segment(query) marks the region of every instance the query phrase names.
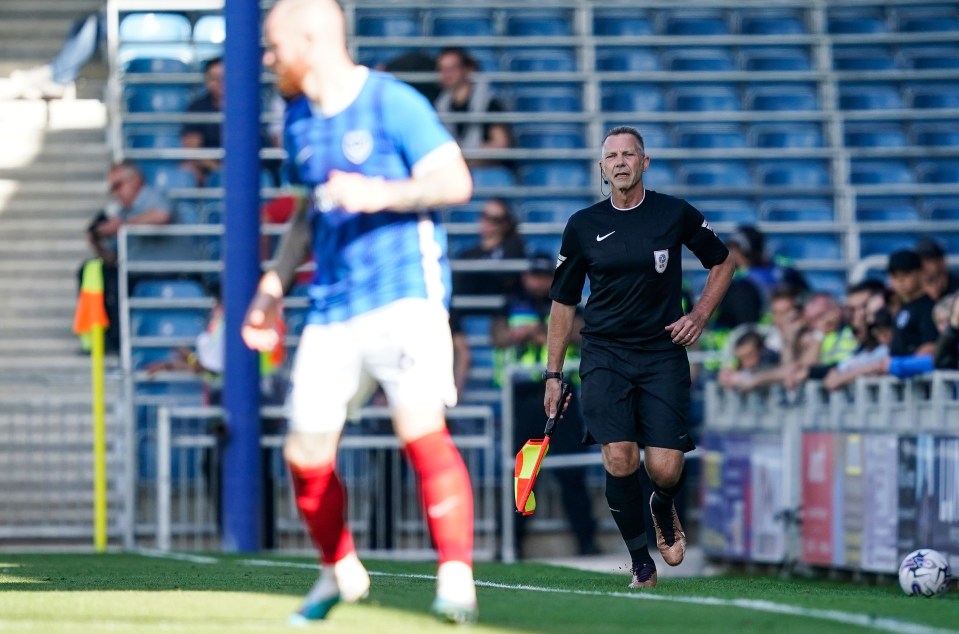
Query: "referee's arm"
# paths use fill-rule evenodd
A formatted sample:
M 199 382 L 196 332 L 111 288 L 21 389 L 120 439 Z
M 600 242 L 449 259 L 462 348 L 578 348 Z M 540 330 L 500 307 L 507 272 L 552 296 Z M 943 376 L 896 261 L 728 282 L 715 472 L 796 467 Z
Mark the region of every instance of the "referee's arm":
M 576 306 L 563 304 L 554 300 L 552 304 L 548 323 L 547 338 L 547 371 L 561 371 L 572 332 L 576 313 Z M 546 381 L 546 389 L 544 403 L 544 408 L 547 415 L 552 418 L 556 417 L 559 407 L 559 401 L 561 393 L 561 380 L 550 379 Z

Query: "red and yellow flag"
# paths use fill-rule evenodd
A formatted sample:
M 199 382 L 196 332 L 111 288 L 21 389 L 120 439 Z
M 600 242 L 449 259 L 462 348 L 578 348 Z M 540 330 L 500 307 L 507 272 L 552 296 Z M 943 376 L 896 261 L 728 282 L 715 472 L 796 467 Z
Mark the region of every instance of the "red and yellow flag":
M 82 271 L 81 287 L 74 318 L 73 332 L 82 336 L 90 333 L 94 326 L 99 325 L 105 328 L 110 324 L 106 313 L 104 301 L 103 266 L 102 259 L 91 259 L 86 261 Z
M 544 457 L 548 451 L 550 437 L 546 436 L 542 439 L 532 439 L 526 442 L 516 456 L 514 472 L 514 495 L 516 508 L 518 512 L 524 515 L 531 515 L 535 511 L 536 503 L 533 487 Z

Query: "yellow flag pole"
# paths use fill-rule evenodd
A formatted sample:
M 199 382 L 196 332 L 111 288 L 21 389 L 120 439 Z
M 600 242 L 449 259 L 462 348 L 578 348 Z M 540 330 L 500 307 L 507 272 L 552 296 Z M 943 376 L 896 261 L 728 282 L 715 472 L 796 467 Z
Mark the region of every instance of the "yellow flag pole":
M 91 360 L 93 408 L 93 443 L 94 465 L 94 544 L 96 552 L 105 552 L 107 543 L 107 502 L 106 489 L 105 410 L 104 377 L 104 325 L 94 324 L 90 334 L 92 339 Z

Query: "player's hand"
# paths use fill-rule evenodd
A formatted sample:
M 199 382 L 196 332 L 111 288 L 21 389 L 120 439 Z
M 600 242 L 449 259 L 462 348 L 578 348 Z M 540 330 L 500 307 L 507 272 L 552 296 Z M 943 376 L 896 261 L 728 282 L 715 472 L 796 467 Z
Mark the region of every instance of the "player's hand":
M 705 325 L 705 319 L 700 317 L 694 311 L 689 314 L 681 316 L 678 320 L 673 323 L 666 326 L 665 329 L 670 333 L 672 343 L 686 347 L 693 345 L 698 340 L 702 333 Z
M 378 177 L 370 177 L 357 173 L 332 170 L 324 187 L 326 193 L 337 206 L 348 212 L 357 213 L 372 213 L 381 211 L 389 207 L 389 202 L 383 179 Z
M 560 405 L 559 401 L 562 393 L 562 381 L 557 379 L 550 379 L 545 382 L 544 410 L 547 416 L 554 419 L 561 418 L 569 405 L 572 395 L 571 391 L 564 403 Z
M 241 329 L 241 335 L 246 345 L 253 350 L 262 351 L 272 351 L 279 342 L 279 334 L 276 327 L 280 304 L 280 300 L 262 292 L 257 292 L 250 306 Z

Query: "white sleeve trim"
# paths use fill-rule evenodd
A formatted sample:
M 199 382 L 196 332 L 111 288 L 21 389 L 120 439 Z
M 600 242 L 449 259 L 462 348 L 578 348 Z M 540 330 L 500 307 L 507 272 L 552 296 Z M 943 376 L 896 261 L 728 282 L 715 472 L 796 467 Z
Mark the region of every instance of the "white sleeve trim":
M 413 178 L 418 177 L 429 173 L 441 167 L 461 155 L 461 151 L 456 141 L 450 140 L 429 152 L 414 164 L 411 171 Z

